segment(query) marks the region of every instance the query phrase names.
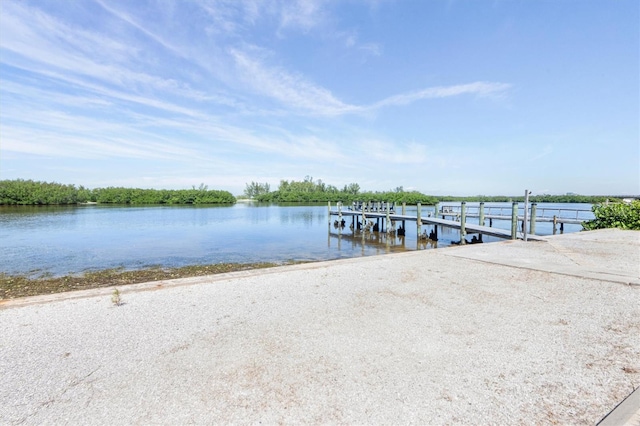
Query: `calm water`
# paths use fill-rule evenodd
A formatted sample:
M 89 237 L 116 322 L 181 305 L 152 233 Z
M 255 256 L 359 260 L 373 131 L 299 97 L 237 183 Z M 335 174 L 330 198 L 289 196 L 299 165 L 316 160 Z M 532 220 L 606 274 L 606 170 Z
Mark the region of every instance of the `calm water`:
M 306 206 L 282 206 L 239 203 L 233 206 L 184 207 L 180 206 L 129 207 L 119 206 L 27 207 L 0 207 L 0 272 L 12 274 L 56 275 L 119 267 L 133 269 L 157 265 L 169 267 L 226 262 L 282 262 L 302 260 L 324 260 L 364 256 L 410 250 L 435 248 L 432 243 L 418 242 L 415 224 L 407 222 L 406 237 L 389 237 L 385 234 L 355 235 L 348 226 L 340 230 L 329 223 L 326 205 Z M 439 229 L 439 248 L 461 239 L 457 230 Z M 538 212 L 543 207 L 591 209 L 590 205 L 579 204 L 561 205 L 538 204 Z M 537 223 L 537 235 L 548 235 L 553 232 L 551 224 Z M 580 225 L 565 225 L 564 233 L 582 230 Z M 510 222 L 494 221 L 494 227 L 510 229 Z M 423 217 L 434 212 L 434 207 L 423 207 Z M 416 208 L 407 207 L 407 214 L 415 214 Z M 484 242 L 498 241 L 485 236 Z

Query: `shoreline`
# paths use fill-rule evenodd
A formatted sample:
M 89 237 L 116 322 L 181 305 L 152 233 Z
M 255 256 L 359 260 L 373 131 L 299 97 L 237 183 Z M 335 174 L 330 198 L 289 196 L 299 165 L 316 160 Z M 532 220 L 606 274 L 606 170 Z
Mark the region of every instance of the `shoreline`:
M 157 267 L 150 267 L 132 270 L 121 268 L 104 269 L 77 274 L 71 274 L 53 277 L 45 276 L 33 278 L 26 275 L 0 273 L 0 303 L 5 300 L 76 291 L 115 287 L 176 279 L 200 277 L 239 271 L 261 269 L 306 262 L 290 262 L 282 263 L 264 262 L 242 263 L 225 263 L 194 265 L 173 268 Z

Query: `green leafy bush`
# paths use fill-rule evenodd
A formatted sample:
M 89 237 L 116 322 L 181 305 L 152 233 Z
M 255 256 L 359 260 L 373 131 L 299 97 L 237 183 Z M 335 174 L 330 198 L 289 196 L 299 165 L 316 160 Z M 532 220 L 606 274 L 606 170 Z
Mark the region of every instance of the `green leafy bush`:
M 585 230 L 590 230 L 608 228 L 616 228 L 634 230 L 640 230 L 640 199 L 628 204 L 622 203 L 602 204 L 594 205 L 592 208 L 596 219 L 582 223 Z

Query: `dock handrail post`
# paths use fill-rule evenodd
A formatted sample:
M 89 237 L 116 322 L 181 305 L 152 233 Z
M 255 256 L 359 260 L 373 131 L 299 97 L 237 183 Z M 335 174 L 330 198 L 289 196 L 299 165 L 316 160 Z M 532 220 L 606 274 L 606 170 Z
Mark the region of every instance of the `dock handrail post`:
M 479 224 L 480 226 L 484 226 L 485 219 L 484 214 L 484 202 L 480 202 L 479 205 Z
M 530 229 L 530 235 L 535 235 L 536 229 L 536 221 L 537 207 L 537 203 L 533 202 L 531 205 Z
M 518 211 L 518 203 L 516 202 L 512 202 L 512 214 L 511 239 L 514 240 L 517 238 L 517 233 Z
M 421 218 L 421 203 L 417 203 L 417 218 L 416 222 L 417 226 L 417 236 L 419 240 L 421 233 L 421 223 L 422 225 Z
M 466 227 L 465 229 L 466 221 L 466 202 L 462 200 L 461 205 L 460 226 L 460 239 L 461 237 L 460 244 L 463 244 L 462 245 L 466 244 Z

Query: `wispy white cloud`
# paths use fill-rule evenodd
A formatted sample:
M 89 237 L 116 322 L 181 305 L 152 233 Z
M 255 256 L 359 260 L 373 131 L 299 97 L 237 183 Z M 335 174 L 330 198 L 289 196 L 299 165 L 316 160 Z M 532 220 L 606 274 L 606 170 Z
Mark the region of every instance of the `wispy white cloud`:
M 494 82 L 475 82 L 472 83 L 448 86 L 440 86 L 392 96 L 370 105 L 368 108 L 375 109 L 391 106 L 398 106 L 407 105 L 414 102 L 425 99 L 431 99 L 444 98 L 463 95 L 475 95 L 483 97 L 492 96 L 499 96 L 503 95 L 511 88 L 511 84 Z
M 344 103 L 335 97 L 329 90 L 314 84 L 303 77 L 281 68 L 264 64 L 256 55 L 250 56 L 247 52 L 233 49 L 229 51 L 233 57 L 245 84 L 252 88 L 255 92 L 276 100 L 289 107 L 301 109 L 302 111 L 327 115 L 335 115 L 353 111 L 356 107 Z
M 325 2 L 324 0 L 292 0 L 283 2 L 280 11 L 280 26 L 283 28 L 292 28 L 304 31 L 308 31 L 318 26 L 324 19 L 325 12 L 323 7 Z
M 136 19 L 128 13 L 118 9 L 107 3 L 101 0 L 93 0 L 97 3 L 104 9 L 112 14 L 121 20 L 126 22 L 140 31 L 151 39 L 158 43 L 163 47 L 178 56 L 183 56 L 183 50 L 177 47 L 160 35 L 150 30 Z

